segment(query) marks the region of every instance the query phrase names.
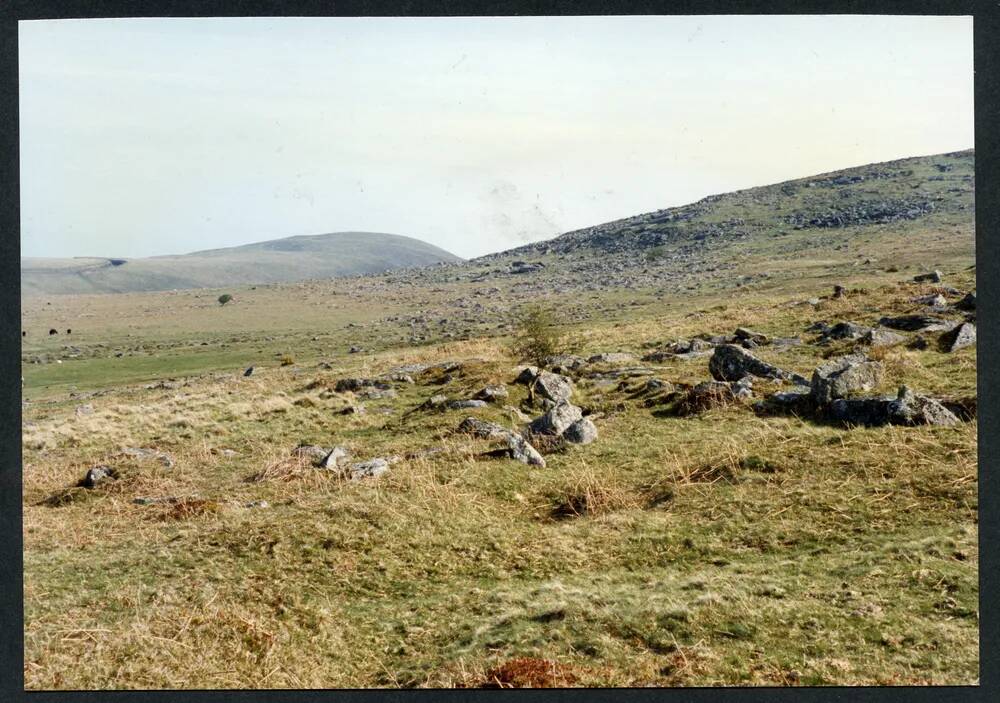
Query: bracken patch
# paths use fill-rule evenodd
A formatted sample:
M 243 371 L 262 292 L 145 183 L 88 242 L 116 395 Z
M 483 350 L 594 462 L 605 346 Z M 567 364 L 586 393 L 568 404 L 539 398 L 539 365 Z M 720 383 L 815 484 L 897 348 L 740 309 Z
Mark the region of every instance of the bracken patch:
M 485 680 L 482 685 L 483 688 L 555 688 L 571 686 L 577 682 L 578 678 L 569 667 L 552 660 L 527 657 L 520 657 L 508 661 L 487 671 Z

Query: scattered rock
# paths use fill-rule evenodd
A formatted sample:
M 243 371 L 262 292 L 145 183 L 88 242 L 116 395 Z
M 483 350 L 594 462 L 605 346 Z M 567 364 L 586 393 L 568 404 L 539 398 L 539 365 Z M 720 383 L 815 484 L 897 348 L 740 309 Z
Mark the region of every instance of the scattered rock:
M 965 311 L 976 311 L 976 292 L 972 291 L 965 295 L 959 302 L 955 304 L 955 308 Z
M 725 344 L 716 347 L 709 363 L 709 371 L 715 380 L 736 382 L 748 375 L 771 379 L 790 380 L 803 385 L 807 385 L 808 381 L 802 377 L 782 370 L 759 359 L 741 347 L 729 344 Z
M 563 438 L 572 443 L 577 444 L 588 444 L 596 440 L 598 436 L 597 428 L 589 418 L 584 417 L 570 425 L 562 434 Z
M 541 370 L 534 366 L 527 366 L 522 368 L 513 382 L 516 384 L 529 385 L 533 382 Z
M 976 326 L 970 323 L 962 323 L 952 330 L 942 335 L 940 339 L 940 345 L 942 350 L 949 353 L 976 343 L 977 337 L 977 333 Z
M 539 371 L 529 387 L 531 391 L 547 399 L 557 403 L 561 401 L 568 401 L 572 394 L 573 390 L 572 382 L 564 376 L 546 371 Z
M 918 275 L 913 278 L 914 282 L 923 282 L 942 283 L 942 273 L 936 270 L 935 271 Z
M 888 329 L 880 327 L 876 327 L 868 331 L 861 337 L 860 342 L 863 346 L 878 347 L 889 347 L 903 342 L 906 338 Z
M 114 468 L 104 465 L 99 465 L 88 470 L 84 478 L 80 481 L 78 485 L 84 488 L 92 489 L 101 484 L 118 478 L 118 473 Z
M 469 434 L 481 439 L 501 439 L 506 444 L 505 448 L 491 454 L 495 456 L 505 456 L 530 465 L 545 466 L 545 461 L 533 446 L 519 434 L 494 423 L 468 417 L 459 424 L 458 431 Z
M 349 456 L 347 449 L 341 446 L 336 446 L 326 453 L 323 456 L 317 463 L 318 468 L 331 469 L 340 467 L 346 460 Z
M 546 357 L 543 361 L 543 366 L 556 373 L 564 373 L 578 369 L 586 365 L 587 360 L 580 356 L 569 354 L 559 354 Z
M 825 343 L 831 340 L 858 339 L 870 332 L 872 328 L 860 325 L 849 321 L 841 322 L 822 330 L 822 336 L 820 341 Z
M 458 427 L 458 431 L 464 433 L 469 434 L 482 439 L 492 439 L 503 438 L 512 431 L 495 423 L 468 417 L 461 422 Z
M 520 435 L 513 432 L 509 432 L 505 439 L 507 445 L 506 450 L 508 456 L 513 459 L 525 464 L 543 467 L 547 464 L 544 459 L 538 451 L 526 440 Z
M 483 401 L 495 403 L 509 397 L 509 393 L 505 385 L 487 385 L 475 394 L 475 398 Z
M 450 409 L 458 409 L 481 408 L 487 406 L 487 402 L 483 400 L 473 399 L 469 399 L 467 400 L 456 400 L 448 401 L 446 405 Z
M 856 393 L 873 389 L 881 383 L 883 376 L 883 365 L 876 361 L 869 361 L 864 355 L 854 354 L 832 361 L 817 368 L 814 372 L 811 385 L 812 393 L 817 403 L 826 404 L 836 399 L 843 398 Z
M 565 401 L 561 401 L 531 423 L 529 427 L 531 432 L 537 434 L 562 435 L 570 425 L 582 419 L 582 409 Z
M 587 359 L 588 363 L 594 364 L 599 363 L 615 364 L 620 363 L 628 363 L 636 361 L 636 358 L 633 354 L 621 352 L 614 352 L 610 353 L 603 353 L 591 356 Z
M 391 463 L 388 459 L 379 457 L 370 460 L 349 465 L 346 469 L 345 474 L 348 479 L 352 481 L 357 481 L 369 478 L 376 478 L 388 472 Z
M 947 300 L 942 294 L 933 294 L 932 295 L 924 296 L 918 298 L 914 301 L 935 308 L 943 308 L 947 306 Z
M 744 342 L 750 342 L 756 345 L 765 345 L 769 343 L 769 338 L 764 334 L 741 327 L 735 330 L 734 336 L 737 341 Z
M 896 317 L 884 317 L 879 320 L 879 324 L 885 327 L 906 331 L 930 331 L 950 329 L 957 324 L 939 317 L 920 314 L 912 314 Z
M 171 456 L 165 452 L 158 450 L 145 448 L 125 447 L 120 453 L 141 460 L 146 460 L 157 459 L 165 468 L 171 468 L 175 465 Z
M 391 386 L 386 382 L 373 379 L 361 378 L 346 378 L 337 380 L 334 389 L 337 393 L 349 392 L 358 392 L 367 388 L 373 388 L 377 390 L 390 390 Z
M 914 425 L 931 425 L 950 426 L 960 422 L 958 417 L 937 400 L 914 393 L 905 386 L 901 386 L 896 398 L 883 397 L 835 400 L 830 406 L 829 412 L 832 419 L 848 425 L 879 426 L 890 424 L 913 426 Z
M 254 370 L 254 366 L 249 366 L 251 367 L 246 368 L 242 375 L 245 377 L 249 377 L 253 374 Z
M 315 445 L 300 445 L 293 449 L 292 452 L 293 456 L 307 458 L 311 459 L 317 462 L 321 461 L 330 453 L 322 447 Z
M 839 299 L 845 297 L 846 292 L 846 288 L 842 285 L 838 284 L 834 286 L 832 298 Z
M 93 414 L 94 410 L 93 406 L 90 404 L 82 404 L 84 405 L 77 406 L 74 411 L 77 416 Z
M 928 397 L 916 394 L 904 385 L 899 388 L 897 398 L 889 403 L 888 411 L 891 421 L 897 424 L 914 425 L 926 424 L 944 426 L 951 426 L 959 423 L 959 418 L 938 401 Z
M 397 391 L 393 388 L 381 389 L 374 387 L 369 387 L 359 392 L 360 397 L 371 400 L 392 399 L 398 397 Z
M 815 403 L 812 392 L 783 392 L 775 393 L 754 404 L 754 410 L 760 414 L 792 415 L 807 416 L 812 413 Z

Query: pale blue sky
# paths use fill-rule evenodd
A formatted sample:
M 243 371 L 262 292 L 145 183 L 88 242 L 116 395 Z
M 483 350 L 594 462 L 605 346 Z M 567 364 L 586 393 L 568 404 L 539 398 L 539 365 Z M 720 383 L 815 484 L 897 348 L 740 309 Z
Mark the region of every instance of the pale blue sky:
M 22 254 L 26 256 L 138 256 L 185 252 L 294 235 L 352 230 L 390 232 L 421 238 L 462 256 L 480 255 L 605 221 L 692 201 L 713 194 L 876 161 L 969 148 L 973 145 L 972 18 L 867 16 L 693 17 L 136 19 L 20 22 L 20 107 Z

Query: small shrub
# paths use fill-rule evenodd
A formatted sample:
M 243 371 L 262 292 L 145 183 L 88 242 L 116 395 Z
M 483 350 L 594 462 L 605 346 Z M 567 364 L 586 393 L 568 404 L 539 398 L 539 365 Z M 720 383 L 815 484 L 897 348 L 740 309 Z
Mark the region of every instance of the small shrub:
M 663 245 L 652 247 L 646 254 L 646 261 L 653 262 L 663 259 L 666 255 L 666 249 Z
M 218 299 L 219 304 L 223 306 L 232 300 L 232 296 L 229 294 L 222 294 Z
M 280 362 L 280 366 L 287 366 L 291 365 L 295 363 L 293 356 L 289 354 L 286 354 L 281 357 Z
M 533 305 L 526 308 L 521 314 L 517 322 L 517 328 L 512 346 L 512 351 L 517 360 L 530 362 L 540 365 L 546 357 L 564 352 L 566 348 L 565 338 L 557 329 L 555 323 L 555 317 L 551 311 L 539 305 Z

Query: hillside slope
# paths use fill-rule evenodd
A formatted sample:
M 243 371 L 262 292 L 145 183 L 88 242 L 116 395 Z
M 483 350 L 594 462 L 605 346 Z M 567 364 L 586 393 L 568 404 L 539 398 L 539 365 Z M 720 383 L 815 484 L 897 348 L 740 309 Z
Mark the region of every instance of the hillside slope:
M 310 236 L 297 236 L 228 248 L 202 251 L 181 255 L 131 259 L 87 258 L 60 259 L 22 258 L 22 295 L 137 292 L 260 284 L 338 277 L 379 272 L 393 269 L 461 261 L 457 257 L 439 248 L 409 237 L 379 233 L 344 232 Z

